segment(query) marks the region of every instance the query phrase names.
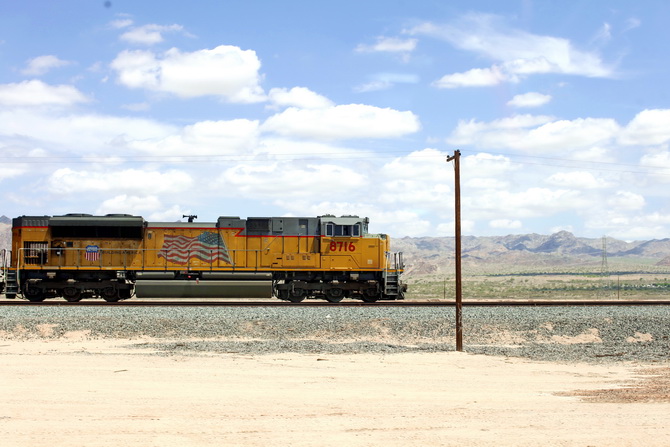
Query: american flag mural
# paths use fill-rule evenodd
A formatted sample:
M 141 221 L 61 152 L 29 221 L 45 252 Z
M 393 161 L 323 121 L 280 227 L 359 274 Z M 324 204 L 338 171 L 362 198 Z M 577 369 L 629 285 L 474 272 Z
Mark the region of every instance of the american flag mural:
M 189 259 L 195 258 L 205 262 L 212 263 L 218 260 L 232 264 L 225 242 L 220 234 L 211 232 L 204 232 L 195 237 L 189 237 L 181 235 L 165 235 L 163 244 L 159 252 L 158 257 L 164 258 L 169 262 L 184 265 L 188 263 Z
M 85 251 L 85 259 L 88 261 L 98 261 L 99 259 L 100 251 L 99 246 L 95 245 L 87 245 Z

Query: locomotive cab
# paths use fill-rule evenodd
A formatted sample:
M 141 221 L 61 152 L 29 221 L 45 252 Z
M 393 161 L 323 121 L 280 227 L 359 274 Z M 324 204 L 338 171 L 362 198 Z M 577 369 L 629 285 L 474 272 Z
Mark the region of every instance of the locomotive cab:
M 338 218 L 331 215 L 327 215 L 325 216 L 320 216 L 321 222 L 321 234 L 327 237 L 360 237 L 368 234 L 368 229 L 369 219 L 356 216 L 343 216 Z

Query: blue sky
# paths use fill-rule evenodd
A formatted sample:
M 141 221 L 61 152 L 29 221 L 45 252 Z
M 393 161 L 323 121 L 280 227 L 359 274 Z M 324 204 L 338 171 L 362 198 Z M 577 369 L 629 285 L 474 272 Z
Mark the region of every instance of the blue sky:
M 371 230 L 398 236 L 453 236 L 453 166 L 444 160 L 456 149 L 461 149 L 462 213 L 464 234 L 552 233 L 563 229 L 588 238 L 606 235 L 627 240 L 661 238 L 670 236 L 670 174 L 669 3 L 665 1 L 389 1 L 341 2 L 60 0 L 0 3 L 0 213 L 9 216 L 71 213 L 129 213 L 160 221 L 176 221 L 186 214 L 197 214 L 200 221 L 214 221 L 219 215 L 260 216 L 364 215 L 371 218 Z

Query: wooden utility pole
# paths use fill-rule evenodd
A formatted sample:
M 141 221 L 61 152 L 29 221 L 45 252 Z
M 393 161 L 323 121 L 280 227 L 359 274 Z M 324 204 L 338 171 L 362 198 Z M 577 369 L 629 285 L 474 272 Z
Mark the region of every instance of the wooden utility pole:
M 454 161 L 455 179 L 455 267 L 456 321 L 456 351 L 463 351 L 462 334 L 463 336 L 462 319 L 462 293 L 461 270 L 461 228 L 460 183 L 460 150 L 455 150 L 453 156 L 448 156 L 446 162 Z

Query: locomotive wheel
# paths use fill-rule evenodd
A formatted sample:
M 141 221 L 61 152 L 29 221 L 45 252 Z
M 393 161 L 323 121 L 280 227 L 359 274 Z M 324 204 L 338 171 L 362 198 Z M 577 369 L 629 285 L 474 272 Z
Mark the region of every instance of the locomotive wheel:
M 380 298 L 380 294 L 377 290 L 373 289 L 367 289 L 362 293 L 361 297 L 363 301 L 367 303 L 371 303 L 375 302 Z
M 327 301 L 333 303 L 337 303 L 341 301 L 344 297 L 343 289 L 339 288 L 330 288 L 325 291 L 325 296 Z
M 74 287 L 65 287 L 62 292 L 64 297 L 66 301 L 71 302 L 76 302 L 80 301 L 82 297 L 81 294 L 81 290 L 78 289 Z
M 294 287 L 289 290 L 288 299 L 291 302 L 295 303 L 302 302 L 305 298 L 305 290 L 301 288 L 297 287 Z
M 45 299 L 44 291 L 36 287 L 32 286 L 26 286 L 23 292 L 24 297 L 31 302 L 41 302 Z
M 121 299 L 118 292 L 115 288 L 110 286 L 105 288 L 101 290 L 101 294 L 104 300 L 108 302 L 117 302 Z

